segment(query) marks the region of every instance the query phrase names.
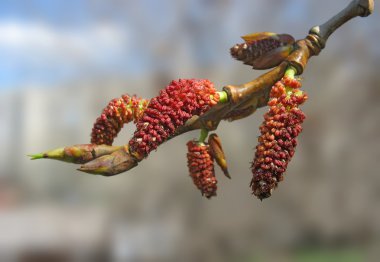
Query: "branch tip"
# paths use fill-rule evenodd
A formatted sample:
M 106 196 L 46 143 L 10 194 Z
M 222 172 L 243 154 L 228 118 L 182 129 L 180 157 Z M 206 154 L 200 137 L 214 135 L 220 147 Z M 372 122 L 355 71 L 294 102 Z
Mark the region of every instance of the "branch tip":
M 46 154 L 42 153 L 37 153 L 39 154 L 29 154 L 26 156 L 30 157 L 30 160 L 34 160 L 38 159 L 47 158 Z

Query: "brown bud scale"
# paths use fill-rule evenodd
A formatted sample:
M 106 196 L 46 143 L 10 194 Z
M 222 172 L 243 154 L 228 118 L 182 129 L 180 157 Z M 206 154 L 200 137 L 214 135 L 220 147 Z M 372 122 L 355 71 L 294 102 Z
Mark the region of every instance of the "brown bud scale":
M 222 170 L 225 176 L 229 178 L 231 178 L 228 170 L 226 158 L 222 147 L 221 141 L 217 134 L 214 133 L 209 135 L 208 141 L 209 149 L 210 153 L 217 163 Z
M 254 112 L 255 112 L 256 108 L 255 106 L 250 106 L 240 109 L 236 109 L 229 112 L 223 117 L 223 119 L 228 121 L 232 121 L 247 117 L 248 116 Z

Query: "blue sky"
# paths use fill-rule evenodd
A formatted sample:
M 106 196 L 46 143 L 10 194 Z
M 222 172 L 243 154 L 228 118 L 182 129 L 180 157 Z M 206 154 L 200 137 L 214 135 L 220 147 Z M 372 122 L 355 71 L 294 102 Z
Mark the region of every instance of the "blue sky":
M 104 75 L 119 75 L 126 76 L 170 68 L 175 71 L 185 64 L 196 66 L 223 66 L 233 62 L 228 56 L 228 48 L 238 41 L 240 35 L 254 31 L 273 31 L 281 33 L 286 32 L 292 33 L 296 37 L 303 37 L 309 27 L 329 16 L 320 14 L 331 11 L 317 9 L 320 5 L 313 1 L 287 0 L 273 0 L 269 1 L 255 0 L 202 0 L 190 1 L 168 0 L 157 1 L 153 0 L 110 0 L 106 1 L 94 0 L 2 0 L 0 7 L 0 89 L 18 88 L 30 85 L 56 86 L 60 82 Z M 331 4 L 330 8 L 338 11 L 348 1 L 338 1 Z
M 0 89 L 21 87 L 29 85 L 38 85 L 53 86 L 57 83 L 72 79 L 77 79 L 105 74 L 124 75 L 143 74 L 158 68 L 177 67 L 183 64 L 177 60 L 183 59 L 186 63 L 208 66 L 223 65 L 228 57 L 228 48 L 232 44 L 231 39 L 237 40 L 239 28 L 251 24 L 264 14 L 254 7 L 261 1 L 242 0 L 237 2 L 228 0 L 218 1 L 213 0 L 179 1 L 173 0 L 157 1 L 153 0 L 123 1 L 110 0 L 106 1 L 72 0 L 59 1 L 43 0 L 3 0 L 0 6 Z M 293 3 L 289 0 L 280 2 L 274 1 L 279 8 L 283 8 L 286 13 L 294 13 L 294 8 L 286 9 L 284 3 Z M 265 13 L 269 10 L 263 3 Z M 278 15 L 273 21 L 280 19 Z
M 229 59 L 227 50 L 232 43 L 230 39 L 238 39 L 234 34 L 235 29 L 245 23 L 245 15 L 241 15 L 243 10 L 255 5 L 252 1 L 246 0 L 239 1 L 240 5 L 233 1 L 226 0 L 220 1 L 209 0 L 185 1 L 168 0 L 162 1 L 149 0 L 129 1 L 119 1 L 113 0 L 105 1 L 73 0 L 58 1 L 44 0 L 3 0 L 0 6 L 0 89 L 23 87 L 29 85 L 53 86 L 57 83 L 73 79 L 78 79 L 105 74 L 124 75 L 142 74 L 158 69 L 164 70 L 170 67 L 176 69 L 184 64 L 210 65 L 225 64 L 224 59 Z M 249 12 L 255 17 L 259 14 L 258 9 L 253 9 Z
M 119 26 L 113 21 L 95 22 L 86 10 L 85 1 L 77 1 L 73 0 L 62 1 L 36 0 L 34 1 L 2 1 L 0 8 L 0 50 L 1 57 L 0 62 L 0 88 L 15 88 L 30 83 L 37 83 L 50 84 L 61 80 L 73 78 L 84 74 L 88 71 L 107 71 L 107 68 L 122 69 L 125 64 L 122 59 L 128 47 L 127 42 L 128 28 Z

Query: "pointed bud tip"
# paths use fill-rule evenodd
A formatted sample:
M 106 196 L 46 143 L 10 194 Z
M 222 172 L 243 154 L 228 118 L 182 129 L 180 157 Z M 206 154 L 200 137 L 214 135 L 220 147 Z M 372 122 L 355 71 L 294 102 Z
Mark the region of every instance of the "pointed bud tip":
M 95 168 L 88 167 L 84 165 L 83 165 L 79 168 L 77 168 L 77 170 L 85 173 L 96 175 L 104 175 L 104 170 L 101 170 L 101 168 L 93 169 Z
M 87 173 L 89 172 L 87 172 L 88 170 L 86 167 L 82 166 L 81 167 L 76 169 L 78 171 L 84 172 Z
M 112 165 L 112 161 L 113 157 L 110 155 L 107 155 L 100 157 L 88 162 L 76 170 L 87 173 L 92 174 L 108 175 L 109 174 L 108 170 Z
M 40 153 L 36 154 L 29 154 L 26 156 L 30 157 L 30 160 L 34 160 L 38 159 L 47 158 L 47 155 L 43 153 Z

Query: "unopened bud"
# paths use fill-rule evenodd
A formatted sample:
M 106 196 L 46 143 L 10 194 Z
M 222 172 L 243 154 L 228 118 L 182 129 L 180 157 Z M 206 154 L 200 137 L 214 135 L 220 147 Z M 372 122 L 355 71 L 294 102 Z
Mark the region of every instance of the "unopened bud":
M 105 176 L 112 176 L 129 170 L 134 167 L 138 165 L 138 160 L 130 154 L 127 147 L 123 147 L 109 155 L 105 155 L 95 159 L 81 166 L 78 170 L 84 172 L 92 174 L 97 174 Z
M 254 69 L 266 69 L 274 67 L 278 65 L 285 60 L 288 55 L 294 50 L 294 45 L 295 41 L 293 37 L 287 34 L 279 34 L 268 32 L 261 32 L 259 33 L 250 34 L 242 37 L 245 42 L 241 44 L 237 44 L 230 49 L 231 55 L 236 59 L 243 62 L 245 64 L 253 66 Z
M 231 178 L 231 177 L 228 170 L 227 163 L 224 152 L 222 147 L 220 138 L 216 135 L 218 134 L 212 134 L 209 136 L 208 143 L 210 147 L 210 152 L 211 154 L 214 158 L 226 177 Z
M 56 149 L 41 153 L 37 154 L 29 155 L 32 160 L 45 158 L 58 160 L 72 163 L 81 164 L 88 162 L 96 158 L 101 156 L 110 154 L 118 150 L 123 147 L 117 146 L 100 145 L 90 144 L 78 144 L 80 145 L 75 145 Z

